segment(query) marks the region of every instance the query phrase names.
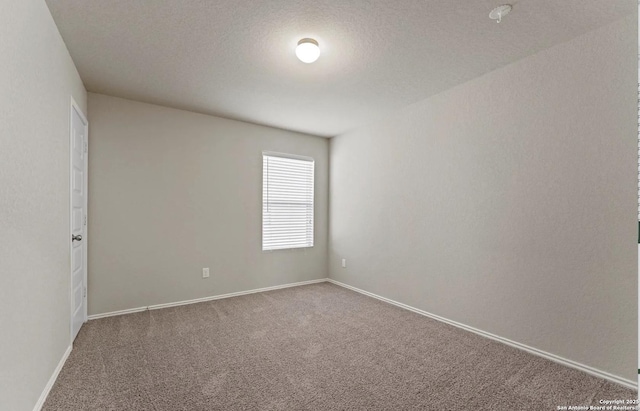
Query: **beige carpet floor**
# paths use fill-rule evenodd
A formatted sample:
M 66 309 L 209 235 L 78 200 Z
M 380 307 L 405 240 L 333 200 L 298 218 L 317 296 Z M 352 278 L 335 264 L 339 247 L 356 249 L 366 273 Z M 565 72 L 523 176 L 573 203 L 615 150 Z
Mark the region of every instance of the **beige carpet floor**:
M 559 405 L 597 405 L 600 399 L 629 399 L 637 397 L 637 392 L 476 335 L 328 283 L 311 285 L 90 321 L 83 326 L 72 351 L 44 406 L 44 410 L 482 410 L 556 410 Z

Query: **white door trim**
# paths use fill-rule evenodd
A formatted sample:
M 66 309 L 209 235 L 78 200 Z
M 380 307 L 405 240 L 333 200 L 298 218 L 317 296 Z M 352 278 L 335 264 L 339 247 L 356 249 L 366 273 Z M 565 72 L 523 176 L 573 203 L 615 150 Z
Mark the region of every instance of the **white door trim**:
M 85 174 L 84 183 L 84 190 L 85 194 L 84 199 L 84 206 L 86 218 L 88 219 L 88 120 L 80 107 L 76 102 L 72 95 L 70 98 L 69 125 L 69 168 L 70 172 L 69 179 L 69 232 L 67 238 L 69 249 L 70 284 L 69 288 L 70 320 L 69 331 L 71 345 L 74 339 L 73 332 L 73 268 L 71 263 L 72 259 L 72 247 L 70 239 L 72 234 L 73 188 L 73 176 L 72 172 L 73 162 L 72 152 L 73 148 L 73 130 L 72 126 L 73 122 L 73 111 L 77 113 L 85 125 L 86 151 L 84 158 L 84 170 Z M 87 287 L 88 224 L 84 226 L 83 240 L 83 251 L 84 287 Z M 87 306 L 88 308 L 88 296 L 85 292 L 84 311 L 83 315 L 85 323 L 88 318 Z

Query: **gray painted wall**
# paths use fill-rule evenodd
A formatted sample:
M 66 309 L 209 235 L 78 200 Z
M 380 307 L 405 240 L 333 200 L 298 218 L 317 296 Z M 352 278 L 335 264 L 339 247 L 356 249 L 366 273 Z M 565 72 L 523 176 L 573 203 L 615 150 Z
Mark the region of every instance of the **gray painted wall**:
M 37 0 L 3 2 L 0 17 L 0 184 L 0 330 L 0 408 L 4 410 L 32 410 L 70 343 L 70 298 L 69 137 L 70 97 L 74 98 L 86 113 L 86 93 L 83 85 L 45 3 Z
M 327 139 L 96 94 L 89 93 L 89 243 L 88 272 L 89 315 L 216 295 L 326 277 L 327 273 L 328 155 L 329 143 Z M 265 252 L 261 251 L 262 154 L 265 150 L 310 156 L 316 160 L 315 203 L 315 244 L 314 248 Z M 202 267 L 210 267 L 210 279 L 202 279 Z
M 637 16 L 632 16 L 483 76 L 402 110 L 375 123 L 331 140 L 330 197 L 330 274 L 331 278 L 456 321 L 635 381 L 637 358 L 636 86 Z M 340 267 L 340 258 L 347 258 L 347 268 Z

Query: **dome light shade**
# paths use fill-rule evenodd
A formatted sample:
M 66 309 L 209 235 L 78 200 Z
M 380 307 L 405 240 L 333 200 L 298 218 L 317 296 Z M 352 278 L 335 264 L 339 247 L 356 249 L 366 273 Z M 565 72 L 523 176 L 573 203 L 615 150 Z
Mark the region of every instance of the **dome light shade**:
M 309 38 L 304 38 L 299 41 L 295 51 L 296 55 L 298 59 L 305 63 L 311 63 L 315 62 L 318 58 L 320 54 L 320 50 L 317 41 L 313 39 Z

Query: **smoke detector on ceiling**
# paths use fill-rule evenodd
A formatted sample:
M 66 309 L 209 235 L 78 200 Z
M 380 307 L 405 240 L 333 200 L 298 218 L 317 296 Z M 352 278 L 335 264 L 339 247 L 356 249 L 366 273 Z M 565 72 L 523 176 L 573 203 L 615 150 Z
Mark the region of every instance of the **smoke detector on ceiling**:
M 508 4 L 504 4 L 506 5 L 502 5 L 495 8 L 490 12 L 489 17 L 494 20 L 498 23 L 500 23 L 503 17 L 510 13 L 511 9 L 512 11 L 512 6 Z

